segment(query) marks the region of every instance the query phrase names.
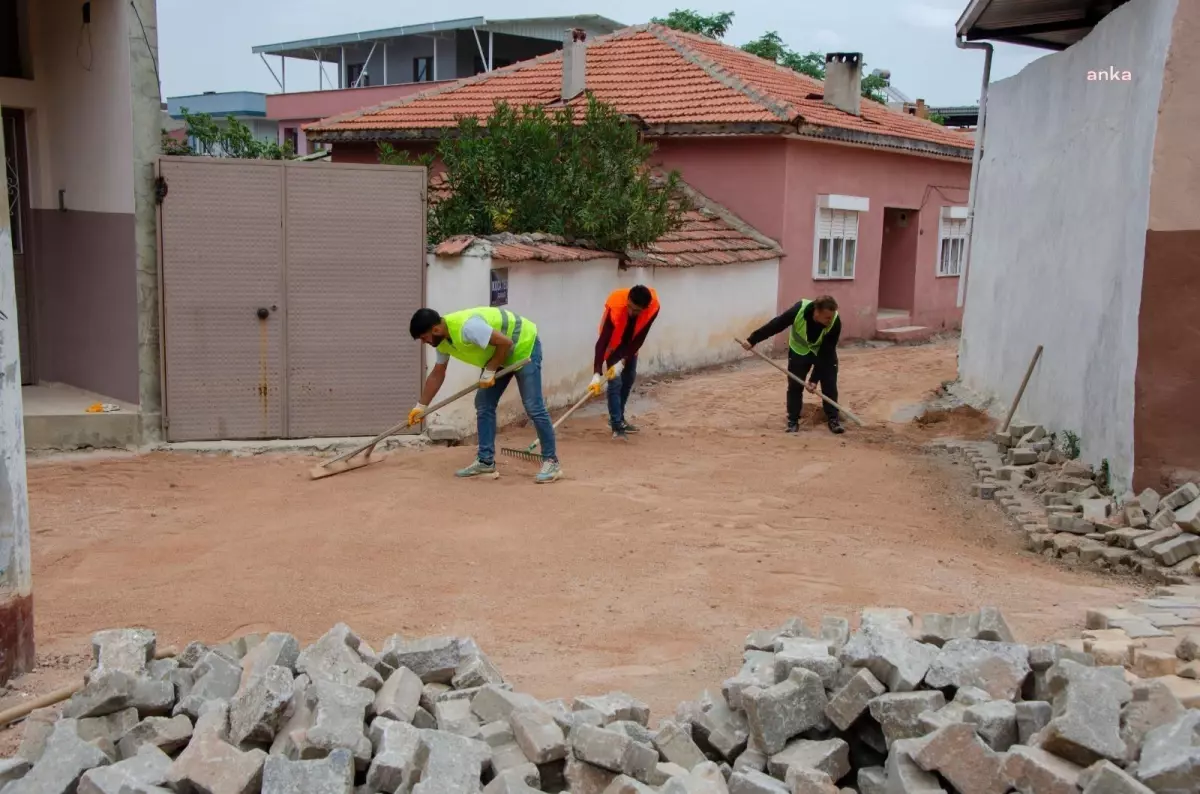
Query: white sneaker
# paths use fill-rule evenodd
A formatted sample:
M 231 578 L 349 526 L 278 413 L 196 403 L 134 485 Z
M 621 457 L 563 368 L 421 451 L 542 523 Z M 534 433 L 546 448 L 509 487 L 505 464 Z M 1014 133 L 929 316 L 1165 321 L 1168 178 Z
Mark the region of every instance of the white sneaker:
M 544 484 L 553 482 L 561 478 L 562 472 L 560 464 L 556 461 L 546 459 L 543 463 L 539 472 L 535 477 L 536 484 Z
M 477 459 L 471 465 L 456 472 L 455 476 L 461 478 L 466 478 L 478 476 L 497 476 L 497 470 L 494 462 L 490 464 L 485 464 Z

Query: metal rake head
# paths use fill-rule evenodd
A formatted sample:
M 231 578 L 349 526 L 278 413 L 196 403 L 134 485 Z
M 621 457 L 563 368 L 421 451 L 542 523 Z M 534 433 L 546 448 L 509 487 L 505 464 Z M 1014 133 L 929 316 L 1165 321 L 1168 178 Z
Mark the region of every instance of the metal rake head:
M 528 449 L 521 450 L 509 448 L 502 448 L 500 451 L 502 455 L 527 462 L 541 463 L 544 458 L 541 454 L 533 452 Z

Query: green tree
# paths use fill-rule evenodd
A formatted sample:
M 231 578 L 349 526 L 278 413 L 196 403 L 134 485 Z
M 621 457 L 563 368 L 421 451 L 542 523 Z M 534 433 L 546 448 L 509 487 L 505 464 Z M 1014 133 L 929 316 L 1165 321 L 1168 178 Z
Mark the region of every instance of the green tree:
M 742 46 L 742 50 L 816 79 L 825 80 L 825 55 L 819 52 L 799 53 L 789 48 L 776 31 L 769 31 L 758 38 Z M 731 24 L 734 12 L 722 12 L 706 16 L 687 9 L 675 9 L 665 19 L 655 18 L 652 22 L 686 32 L 697 33 L 716 39 L 722 38 Z M 866 74 L 861 78 L 861 92 L 863 97 L 886 105 L 887 99 L 885 89 L 889 82 L 879 75 Z
M 704 15 L 696 11 L 688 9 L 675 9 L 664 18 L 652 18 L 652 22 L 680 31 L 697 34 L 716 39 L 722 38 L 731 26 L 734 15 L 732 11 L 721 12 L 710 15 Z
M 816 79 L 824 80 L 826 75 L 825 68 L 825 54 L 813 51 L 803 55 L 788 47 L 776 31 L 769 31 L 758 38 L 742 46 L 742 50 Z M 886 105 L 887 99 L 884 90 L 888 84 L 884 78 L 875 74 L 864 74 L 861 79 L 861 93 L 863 97 Z M 865 61 L 860 65 L 865 69 L 866 65 Z
M 928 120 L 940 125 L 945 126 L 946 120 L 944 116 L 938 113 L 930 111 L 928 114 Z
M 672 172 L 663 181 L 653 177 L 647 164 L 654 146 L 644 142 L 635 126 L 609 106 L 590 97 L 581 120 L 570 107 L 550 113 L 533 105 L 518 110 L 500 101 L 484 124 L 472 116 L 460 119 L 455 134 L 442 138 L 436 153 L 445 167 L 448 196 L 430 206 L 428 226 L 433 243 L 460 234 L 545 233 L 619 252 L 643 247 L 679 226 L 684 205 L 677 195 L 678 173 Z M 419 161 L 382 143 L 381 162 L 408 164 Z
M 294 155 L 290 140 L 281 145 L 276 142 L 257 139 L 249 128 L 236 118 L 229 117 L 223 125 L 206 113 L 192 114 L 185 108 L 180 109 L 185 122 L 187 138 L 194 142 L 195 148 L 170 136 L 166 130 L 162 131 L 162 150 L 165 155 L 194 155 L 243 159 L 265 159 L 274 160 L 291 159 Z

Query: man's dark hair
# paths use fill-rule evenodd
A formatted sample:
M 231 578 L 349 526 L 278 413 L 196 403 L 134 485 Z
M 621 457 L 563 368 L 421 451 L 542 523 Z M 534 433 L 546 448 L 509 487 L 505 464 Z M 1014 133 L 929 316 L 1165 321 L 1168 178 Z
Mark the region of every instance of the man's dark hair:
M 818 296 L 813 302 L 814 310 L 834 311 L 838 311 L 838 305 L 836 301 L 832 296 L 826 295 Z
M 634 305 L 642 309 L 648 308 L 651 304 L 652 298 L 650 290 L 646 286 L 640 285 L 636 285 L 629 290 L 629 301 Z
M 410 333 L 413 339 L 417 339 L 440 323 L 442 319 L 438 312 L 429 308 L 419 308 L 412 316 L 410 323 Z

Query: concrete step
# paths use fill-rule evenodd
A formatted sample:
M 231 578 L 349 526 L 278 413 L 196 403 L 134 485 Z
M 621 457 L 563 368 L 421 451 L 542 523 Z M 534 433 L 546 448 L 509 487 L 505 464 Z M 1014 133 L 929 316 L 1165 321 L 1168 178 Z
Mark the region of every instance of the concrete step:
M 895 342 L 916 342 L 928 340 L 936 334 L 936 330 L 928 327 L 907 325 L 885 329 L 877 330 L 874 338 L 886 341 Z
M 902 327 L 909 326 L 911 322 L 911 313 L 896 310 L 880 310 L 876 319 L 876 331 L 887 330 Z

